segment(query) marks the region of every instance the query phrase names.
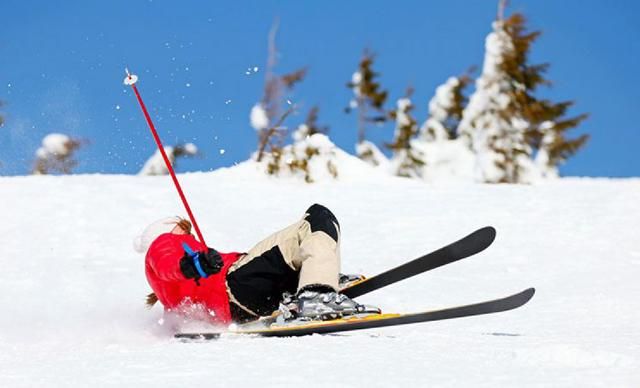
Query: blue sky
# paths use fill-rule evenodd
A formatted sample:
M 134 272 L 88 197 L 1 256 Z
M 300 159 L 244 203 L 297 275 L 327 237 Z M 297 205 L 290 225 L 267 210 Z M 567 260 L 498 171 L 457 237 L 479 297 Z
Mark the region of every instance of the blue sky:
M 200 158 L 180 161 L 178 171 L 209 170 L 246 160 L 256 147 L 256 134 L 249 124 L 249 108 L 262 97 L 268 30 L 277 16 L 279 20 L 277 72 L 284 73 L 309 65 L 309 75 L 290 98 L 302 108 L 288 123 L 293 126 L 304 120 L 309 107 L 320 106 L 320 124 L 329 125 L 331 139 L 351 153 L 356 140 L 356 117 L 343 112 L 352 94 L 346 86 L 365 46 L 376 52 L 381 84 L 390 91 L 390 104 L 403 95 L 407 85 L 415 87 L 416 118 L 422 123 L 435 88 L 450 76 L 460 74 L 472 65 L 482 66 L 484 42 L 496 13 L 495 0 L 401 1 L 179 1 L 29 1 L 3 0 L 0 34 L 0 92 L 6 123 L 0 130 L 0 175 L 26 174 L 30 170 L 34 153 L 45 134 L 59 131 L 91 142 L 78 154 L 78 173 L 135 173 L 154 150 L 154 144 L 133 94 L 122 83 L 125 65 L 141 77 L 138 86 L 165 144 L 192 141 L 204 152 Z M 576 100 L 572 115 L 589 112 L 592 116 L 572 134 L 590 133 L 591 139 L 586 148 L 560 168 L 564 176 L 640 176 L 640 130 L 636 116 L 640 103 L 639 2 L 628 0 L 511 1 L 508 12 L 523 12 L 529 19 L 529 28 L 544 31 L 532 51 L 532 61 L 552 63 L 548 76 L 555 85 L 539 94 L 557 100 Z M 391 139 L 391 126 L 369 130 L 372 139 L 380 143 Z

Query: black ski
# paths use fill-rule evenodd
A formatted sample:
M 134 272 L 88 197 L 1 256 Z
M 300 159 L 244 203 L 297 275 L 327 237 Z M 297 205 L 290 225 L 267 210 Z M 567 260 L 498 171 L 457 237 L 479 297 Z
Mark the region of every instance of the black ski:
M 478 253 L 490 246 L 494 240 L 496 235 L 496 231 L 491 225 L 477 230 L 465 237 L 444 247 L 372 277 L 359 282 L 340 291 L 350 298 L 354 298 L 376 290 L 383 287 L 419 274 L 468 257 Z
M 286 337 L 301 336 L 313 334 L 323 334 L 384 327 L 458 318 L 507 311 L 517 308 L 527 303 L 534 296 L 535 288 L 530 288 L 518 293 L 504 298 L 487 301 L 479 303 L 425 312 L 405 314 L 384 314 L 361 317 L 344 318 L 330 321 L 314 321 L 297 324 L 278 326 L 274 326 L 258 329 L 251 329 L 241 326 L 227 332 L 232 334 L 253 335 L 265 337 Z M 212 333 L 178 333 L 174 337 L 185 339 L 211 339 L 218 338 L 221 333 L 210 332 Z

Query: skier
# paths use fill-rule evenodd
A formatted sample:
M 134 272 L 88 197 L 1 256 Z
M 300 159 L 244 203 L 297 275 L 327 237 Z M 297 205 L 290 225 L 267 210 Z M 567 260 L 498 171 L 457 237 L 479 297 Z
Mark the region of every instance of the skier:
M 154 293 L 149 295 L 148 302 L 152 306 L 158 299 L 168 311 L 178 311 L 186 305 L 200 304 L 207 309 L 212 321 L 225 324 L 233 322 L 246 322 L 270 315 L 280 308 L 286 318 L 327 319 L 360 313 L 380 313 L 378 308 L 362 305 L 339 293 L 340 284 L 358 280 L 359 276 L 339 274 L 340 262 L 340 227 L 338 221 L 331 211 L 322 205 L 315 204 L 307 209 L 302 219 L 262 240 L 246 253 L 222 253 L 203 245 L 192 236 L 190 221 L 176 217 L 160 220 L 148 226 L 135 243 L 136 251 L 146 252 L 145 269 L 147 279 Z

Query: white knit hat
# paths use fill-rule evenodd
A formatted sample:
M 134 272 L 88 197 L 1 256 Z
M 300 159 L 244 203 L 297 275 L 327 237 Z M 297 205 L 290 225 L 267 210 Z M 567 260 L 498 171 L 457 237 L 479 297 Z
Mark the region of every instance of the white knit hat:
M 154 222 L 147 226 L 141 234 L 134 239 L 133 244 L 134 250 L 140 253 L 145 253 L 156 238 L 162 234 L 166 233 L 170 233 L 181 219 L 180 217 L 175 216 L 161 219 Z

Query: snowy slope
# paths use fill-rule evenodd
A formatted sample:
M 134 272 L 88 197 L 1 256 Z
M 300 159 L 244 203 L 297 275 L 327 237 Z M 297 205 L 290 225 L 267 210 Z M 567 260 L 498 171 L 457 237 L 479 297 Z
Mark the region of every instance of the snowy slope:
M 297 219 L 310 203 L 321 202 L 335 211 L 343 226 L 343 269 L 348 272 L 375 273 L 458 238 L 479 227 L 492 224 L 499 231 L 495 244 L 482 254 L 363 297 L 362 301 L 379 305 L 386 311 L 411 311 L 472 302 L 503 296 L 534 285 L 539 292 L 526 307 L 502 314 L 392 328 L 293 339 L 227 338 L 207 343 L 182 343 L 173 339 L 165 325 L 160 325 L 161 309 L 144 310 L 144 296 L 149 290 L 143 274 L 143 257 L 132 250 L 132 240 L 147 223 L 163 216 L 183 213 L 168 177 L 82 175 L 0 178 L 0 236 L 0 387 L 64 386 L 131 387 L 192 386 L 354 386 L 640 386 L 640 281 L 640 180 L 566 179 L 534 186 L 468 185 L 431 185 L 403 179 L 357 174 L 360 178 L 306 185 L 292 179 L 276 180 L 259 174 L 251 163 L 233 168 L 179 176 L 209 244 L 221 250 L 244 250 L 265 235 Z

